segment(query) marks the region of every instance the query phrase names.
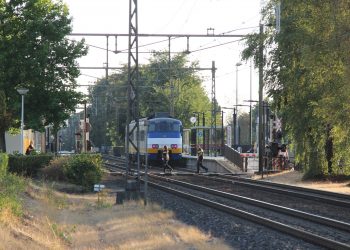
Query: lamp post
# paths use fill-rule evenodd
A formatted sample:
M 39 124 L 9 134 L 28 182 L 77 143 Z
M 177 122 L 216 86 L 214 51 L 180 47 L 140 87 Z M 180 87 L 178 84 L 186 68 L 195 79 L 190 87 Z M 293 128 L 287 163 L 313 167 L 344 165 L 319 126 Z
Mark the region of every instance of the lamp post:
M 236 115 L 235 137 L 234 140 L 235 138 L 235 145 L 238 145 L 239 142 L 238 137 L 238 107 L 237 109 L 238 101 L 238 67 L 242 65 L 242 64 L 243 63 L 239 62 L 237 63 L 236 64 L 236 90 L 235 99 L 236 113 L 237 117 Z
M 29 90 L 25 88 L 21 87 L 22 88 L 17 89 L 17 91 L 21 96 L 22 97 L 21 104 L 21 136 L 20 140 L 21 144 L 21 153 L 24 154 L 24 148 L 23 141 L 24 133 L 23 135 L 24 123 L 24 97 L 27 93 Z

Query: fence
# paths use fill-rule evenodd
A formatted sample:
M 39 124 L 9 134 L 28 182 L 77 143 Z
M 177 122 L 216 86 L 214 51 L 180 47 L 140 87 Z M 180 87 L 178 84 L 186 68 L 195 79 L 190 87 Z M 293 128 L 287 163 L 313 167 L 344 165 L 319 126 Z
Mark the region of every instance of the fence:
M 237 151 L 226 145 L 224 147 L 224 157 L 233 163 L 243 171 L 243 159 L 238 151 Z

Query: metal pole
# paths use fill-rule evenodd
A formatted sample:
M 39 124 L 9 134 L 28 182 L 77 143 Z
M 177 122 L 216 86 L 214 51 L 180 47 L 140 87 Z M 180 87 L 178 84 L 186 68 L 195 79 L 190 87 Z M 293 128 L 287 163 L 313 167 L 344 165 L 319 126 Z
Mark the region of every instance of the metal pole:
M 134 131 L 136 128 L 137 137 L 135 138 L 139 138 L 139 121 L 138 117 L 139 113 L 138 102 L 138 88 L 137 88 L 139 76 L 138 63 L 138 27 L 137 0 L 129 0 L 129 18 L 128 51 L 128 94 L 127 92 L 128 100 L 127 125 L 127 131 L 126 136 L 127 138 L 125 147 L 126 153 L 126 166 L 125 183 L 127 188 L 128 176 L 130 168 L 129 151 L 129 147 L 132 147 L 134 149 L 137 156 L 137 159 L 138 179 L 139 177 L 140 162 L 139 141 L 135 144 L 133 141 L 133 137 Z M 132 120 L 135 120 L 135 126 L 129 129 L 129 125 Z M 139 185 L 139 179 L 138 180 Z
M 234 108 L 233 113 L 233 136 L 234 134 L 233 140 L 234 138 L 233 144 L 233 148 L 237 145 L 236 140 L 237 142 L 236 136 L 237 138 L 236 130 L 236 126 L 237 122 L 236 124 L 237 117 L 236 108 Z
M 236 64 L 236 83 L 235 98 L 235 102 L 236 108 L 238 112 L 237 103 L 238 105 L 238 64 Z M 238 120 L 236 116 L 235 131 L 235 145 L 238 145 Z M 237 114 L 239 112 L 235 113 Z
M 147 206 L 148 200 L 148 121 L 145 121 L 145 125 L 146 131 L 145 130 L 146 140 L 145 144 L 146 143 L 145 166 L 144 190 L 144 206 Z
M 84 153 L 87 152 L 86 143 L 86 118 L 87 114 L 86 105 L 86 100 L 84 103 L 84 118 L 83 133 L 83 151 Z M 57 139 L 57 136 L 56 137 Z
M 236 63 L 236 98 L 235 103 L 237 114 L 236 121 L 235 138 L 235 144 L 238 145 L 239 143 L 239 134 L 238 117 L 238 67 L 242 65 L 242 64 L 243 63 L 240 62 Z
M 21 98 L 22 96 L 21 100 L 22 104 L 21 102 L 21 136 L 20 140 L 21 144 L 21 153 L 24 154 L 24 139 L 23 141 L 24 133 L 24 96 L 22 93 Z
M 202 121 L 203 125 L 203 146 L 204 154 L 206 149 L 206 144 L 205 139 L 206 141 L 205 130 L 205 114 L 203 111 L 202 115 L 203 115 Z
M 224 120 L 223 122 L 224 111 L 221 111 L 221 126 L 222 124 L 221 129 L 222 129 L 221 134 L 221 155 L 223 155 L 224 145 Z
M 214 156 L 218 156 L 216 154 L 215 144 L 216 146 L 216 95 L 215 76 L 215 69 L 216 71 L 215 65 L 215 61 L 212 61 L 212 82 L 211 101 L 212 108 L 211 113 L 211 126 L 210 131 L 211 129 L 211 135 L 210 140 L 211 138 L 211 143 L 210 152 L 213 152 L 214 150 Z
M 251 101 L 249 104 L 249 123 L 250 129 L 249 133 L 250 143 L 251 148 L 253 144 L 252 139 L 252 110 Z M 250 100 L 252 100 L 252 60 L 250 60 Z
M 108 83 L 108 76 L 109 60 L 109 37 L 107 34 L 106 39 L 106 49 L 107 47 L 106 52 L 106 80 Z
M 259 55 L 259 138 L 259 170 L 261 173 L 263 179 L 263 164 L 264 148 L 263 139 L 264 141 L 263 128 L 263 78 L 263 24 L 260 24 L 259 34 L 260 34 Z

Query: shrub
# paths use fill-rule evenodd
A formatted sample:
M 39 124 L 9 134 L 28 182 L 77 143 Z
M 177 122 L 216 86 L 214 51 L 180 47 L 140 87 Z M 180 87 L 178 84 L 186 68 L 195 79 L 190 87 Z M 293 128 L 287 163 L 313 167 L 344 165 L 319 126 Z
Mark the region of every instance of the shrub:
M 5 153 L 0 153 L 0 178 L 4 177 L 6 175 L 8 166 L 8 155 Z
M 102 159 L 100 154 L 80 154 L 69 158 L 67 164 L 65 164 L 64 169 L 65 174 L 69 181 L 75 184 L 82 185 L 86 191 L 92 191 L 93 185 L 97 183 L 101 180 L 102 174 L 101 163 L 102 165 Z
M 53 181 L 66 181 L 67 179 L 64 172 L 64 165 L 66 165 L 69 159 L 69 157 L 56 157 L 50 161 L 48 165 L 41 169 L 40 168 L 39 174 L 40 174 L 42 178 Z
M 10 172 L 25 176 L 32 176 L 37 174 L 39 169 L 43 168 L 45 166 L 53 159 L 53 155 L 51 154 L 40 154 L 38 155 L 9 155 L 9 172 Z

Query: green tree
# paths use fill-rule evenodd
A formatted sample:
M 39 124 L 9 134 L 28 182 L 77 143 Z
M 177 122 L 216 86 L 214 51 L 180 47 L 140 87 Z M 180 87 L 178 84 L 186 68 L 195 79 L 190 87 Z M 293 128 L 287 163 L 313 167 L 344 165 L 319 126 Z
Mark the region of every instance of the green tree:
M 140 74 L 138 87 L 139 95 L 139 107 L 140 117 L 147 117 L 152 115 L 156 112 L 170 112 L 171 105 L 174 105 L 174 116 L 182 121 L 185 127 L 190 127 L 190 117 L 193 116 L 193 112 L 205 112 L 208 122 L 210 115 L 210 101 L 201 83 L 201 79 L 195 73 L 194 67 L 198 64 L 188 62 L 184 54 L 179 54 L 174 56 L 169 60 L 166 53 L 155 53 L 148 64 L 140 65 Z M 126 121 L 127 99 L 127 67 L 119 73 L 109 76 L 107 81 L 103 79 L 97 82 L 95 87 L 90 90 L 90 98 L 91 102 L 90 113 L 90 121 L 92 125 L 91 138 L 95 146 L 108 145 L 116 146 L 124 144 L 124 140 Z
M 268 53 L 265 59 L 265 84 L 268 95 L 273 98 L 274 106 L 279 110 L 285 125 L 284 130 L 288 132 L 295 146 L 297 161 L 303 164 L 306 168 L 306 173 L 312 177 L 327 174 L 327 162 L 325 148 L 327 141 L 332 140 L 333 153 L 332 161 L 342 158 L 349 162 L 348 152 L 350 148 L 348 138 L 350 133 L 348 112 L 350 98 L 348 94 L 350 89 L 349 79 L 350 33 L 349 35 L 350 22 L 349 1 L 343 0 L 335 1 L 331 0 L 319 1 L 283 0 L 281 10 L 281 29 L 279 33 L 274 32 L 274 28 L 267 28 L 265 35 L 265 48 Z M 243 54 L 244 59 L 254 55 L 257 60 L 257 53 L 259 35 L 255 34 L 249 37 L 247 41 L 247 47 Z M 266 24 L 274 21 L 273 7 L 276 1 L 270 1 L 264 11 Z M 349 173 L 349 168 L 345 171 Z
M 20 85 L 30 89 L 25 99 L 25 119 L 27 128 L 42 129 L 44 125 L 52 124 L 56 132 L 74 110 L 76 105 L 81 100 L 81 95 L 75 91 L 76 85 L 75 79 L 79 74 L 76 59 L 88 53 L 82 41 L 72 41 L 65 37 L 71 32 L 71 21 L 66 5 L 59 1 L 45 0 L 41 1 L 33 0 L 0 0 L 0 88 L 5 96 L 8 118 L 0 115 L 1 123 L 7 126 L 0 126 L 0 150 L 5 150 L 4 133 L 10 126 L 19 127 L 19 117 L 21 105 L 21 99 L 16 90 Z
M 142 67 L 141 75 L 143 90 L 140 95 L 141 113 L 143 116 L 147 116 L 155 112 L 170 112 L 171 106 L 174 105 L 174 116 L 182 121 L 185 127 L 190 127 L 190 117 L 193 116 L 193 112 L 205 112 L 207 118 L 210 118 L 210 110 L 211 104 L 206 92 L 201 84 L 202 83 L 201 79 L 197 76 L 195 68 L 198 66 L 198 62 L 188 62 L 185 54 L 178 54 L 172 57 L 170 62 L 167 53 L 155 53 L 148 64 Z

